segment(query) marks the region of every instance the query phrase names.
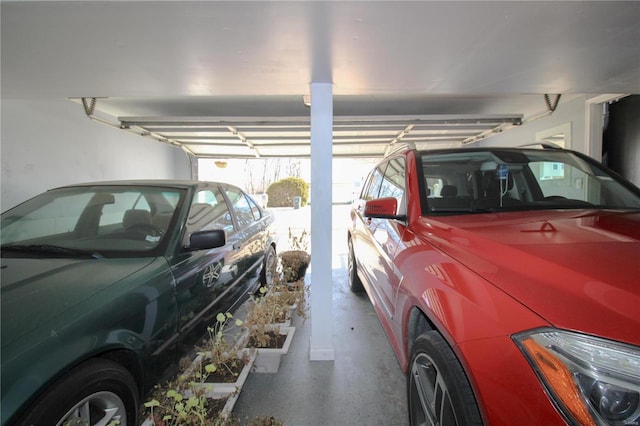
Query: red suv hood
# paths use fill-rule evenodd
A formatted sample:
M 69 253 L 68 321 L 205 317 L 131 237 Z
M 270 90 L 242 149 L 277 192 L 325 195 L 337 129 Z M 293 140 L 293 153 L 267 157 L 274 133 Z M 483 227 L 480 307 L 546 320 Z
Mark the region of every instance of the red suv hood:
M 453 257 L 481 275 L 556 327 L 574 330 L 640 346 L 640 213 L 601 211 L 540 211 L 528 212 L 470 215 L 440 218 L 435 221 L 428 219 L 432 242 Z

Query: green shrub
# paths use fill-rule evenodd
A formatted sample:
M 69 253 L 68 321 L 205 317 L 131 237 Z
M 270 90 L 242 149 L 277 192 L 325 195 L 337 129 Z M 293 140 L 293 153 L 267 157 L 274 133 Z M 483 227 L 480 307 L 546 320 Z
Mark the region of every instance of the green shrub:
M 267 189 L 269 207 L 289 207 L 293 206 L 293 197 L 297 196 L 301 197 L 301 207 L 307 204 L 309 197 L 309 184 L 300 178 L 294 177 L 289 177 L 273 183 Z

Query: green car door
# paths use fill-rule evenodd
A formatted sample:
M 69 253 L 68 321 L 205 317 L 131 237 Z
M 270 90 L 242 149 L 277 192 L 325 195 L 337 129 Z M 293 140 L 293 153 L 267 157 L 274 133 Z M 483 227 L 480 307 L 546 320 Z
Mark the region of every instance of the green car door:
M 190 245 L 190 238 L 195 232 L 221 230 L 227 234 L 233 232 L 234 223 L 225 199 L 218 185 L 208 185 L 200 188 L 194 193 L 191 201 L 188 205 L 188 216 L 180 245 L 174 258 L 170 259 L 171 268 L 175 279 L 178 313 L 179 331 L 182 340 L 191 340 L 200 336 L 204 328 L 197 325 L 213 323 L 217 313 L 226 311 L 229 307 L 222 303 L 226 294 L 232 291 L 239 275 L 238 264 L 239 260 L 234 254 L 233 243 L 229 242 L 218 248 L 202 249 L 193 249 Z

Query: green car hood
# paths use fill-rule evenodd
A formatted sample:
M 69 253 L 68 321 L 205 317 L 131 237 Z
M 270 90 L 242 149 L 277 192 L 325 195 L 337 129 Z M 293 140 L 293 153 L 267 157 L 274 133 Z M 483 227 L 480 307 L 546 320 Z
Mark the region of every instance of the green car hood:
M 102 292 L 108 292 L 110 287 L 153 262 L 155 258 L 101 259 L 60 259 L 2 258 L 0 271 L 2 344 L 3 349 L 21 337 L 63 315 L 67 311 L 86 300 Z M 109 297 L 107 293 L 103 297 Z

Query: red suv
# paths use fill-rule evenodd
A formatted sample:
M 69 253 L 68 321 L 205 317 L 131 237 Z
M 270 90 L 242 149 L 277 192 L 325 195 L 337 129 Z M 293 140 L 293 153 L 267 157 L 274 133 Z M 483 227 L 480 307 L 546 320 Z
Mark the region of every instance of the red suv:
M 407 378 L 409 417 L 412 425 L 639 425 L 640 417 L 640 189 L 581 153 L 547 147 L 538 149 L 484 148 L 418 151 L 407 147 L 391 153 L 372 170 L 353 206 L 348 234 L 349 260 L 349 284 L 353 292 L 366 290 Z

